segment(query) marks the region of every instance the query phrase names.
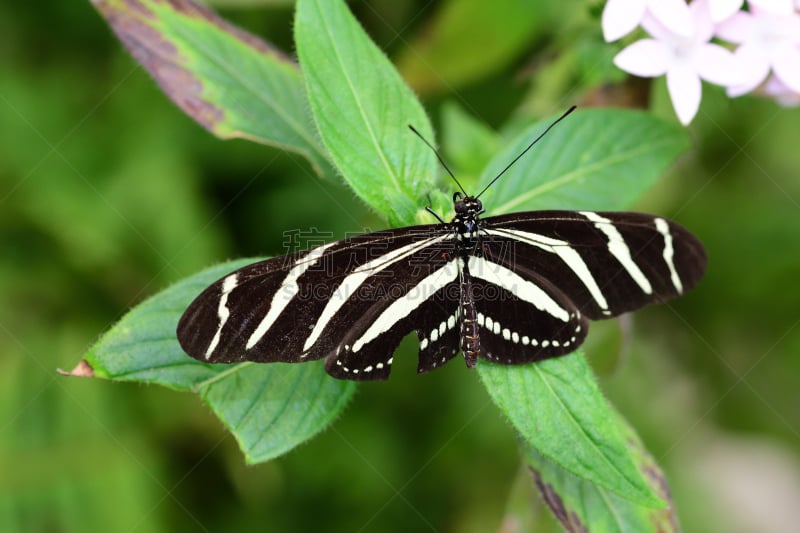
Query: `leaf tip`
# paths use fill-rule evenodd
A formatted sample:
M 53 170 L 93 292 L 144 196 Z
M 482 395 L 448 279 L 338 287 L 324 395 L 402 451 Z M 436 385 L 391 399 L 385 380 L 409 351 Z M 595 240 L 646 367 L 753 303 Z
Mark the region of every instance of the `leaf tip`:
M 671 492 L 662 471 L 654 463 L 651 465 L 647 465 L 642 468 L 642 472 L 646 477 L 653 496 L 651 508 L 660 510 L 672 507 L 672 499 Z
M 94 377 L 95 375 L 94 370 L 90 364 L 83 358 L 71 371 L 66 371 L 59 368 L 55 369 L 57 373 L 63 376 L 82 377 Z

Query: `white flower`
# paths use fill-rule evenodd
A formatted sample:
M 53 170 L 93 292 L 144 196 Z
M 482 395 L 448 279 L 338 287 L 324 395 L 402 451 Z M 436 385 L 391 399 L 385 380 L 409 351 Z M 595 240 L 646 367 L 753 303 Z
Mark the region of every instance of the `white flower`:
M 742 80 L 732 53 L 723 47 L 709 42 L 713 34 L 713 25 L 708 5 L 705 0 L 697 0 L 688 7 L 691 15 L 690 36 L 682 36 L 671 31 L 654 18 L 644 18 L 643 26 L 653 38 L 637 41 L 620 52 L 614 59 L 614 63 L 623 70 L 642 77 L 657 77 L 666 74 L 667 86 L 673 106 L 681 123 L 685 125 L 689 124 L 698 111 L 702 92 L 701 79 L 720 85 L 729 86 L 741 84 Z
M 708 0 L 711 17 L 714 22 L 720 22 L 726 19 L 738 11 L 742 7 L 744 0 Z
M 684 0 L 608 0 L 602 14 L 602 27 L 605 40 L 609 42 L 617 40 L 631 32 L 642 22 L 646 15 L 654 17 L 674 33 L 687 36 L 690 34 L 691 18 L 688 8 Z
M 791 14 L 794 10 L 796 2 L 793 0 L 747 0 L 751 10 L 754 8 L 769 11 L 775 14 Z
M 775 12 L 759 8 L 753 5 L 750 13 L 742 12 L 737 13 L 718 26 L 716 34 L 721 38 L 740 45 L 734 52 L 743 78 L 740 84 L 728 89 L 729 96 L 738 96 L 751 91 L 765 81 L 770 71 L 774 72 L 779 81 L 795 92 L 800 92 L 800 15 L 793 12 L 779 14 Z

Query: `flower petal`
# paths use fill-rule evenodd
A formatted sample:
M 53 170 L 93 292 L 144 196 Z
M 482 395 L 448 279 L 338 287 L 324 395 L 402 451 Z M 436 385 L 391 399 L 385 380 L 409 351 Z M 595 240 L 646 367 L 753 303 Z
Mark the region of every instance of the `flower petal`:
M 649 0 L 647 3 L 647 8 L 650 13 L 669 30 L 678 35 L 686 37 L 691 36 L 694 30 L 692 16 L 689 10 L 688 6 L 684 0 Z
M 800 92 L 800 49 L 787 44 L 779 47 L 773 52 L 772 59 L 772 65 L 775 75 L 790 89 L 795 92 Z
M 753 7 L 776 14 L 784 15 L 793 13 L 794 8 L 793 4 L 793 0 L 749 0 L 748 3 Z
M 611 42 L 617 40 L 631 32 L 638 26 L 641 21 L 646 9 L 645 0 L 608 0 L 603 11 L 601 24 L 606 42 Z
M 753 16 L 749 13 L 739 11 L 716 26 L 716 35 L 721 39 L 735 43 L 742 43 L 749 39 L 752 34 L 754 26 Z
M 712 19 L 715 22 L 720 22 L 728 18 L 741 8 L 743 4 L 743 0 L 709 0 L 709 6 Z
M 709 0 L 694 0 L 689 6 L 689 10 L 694 27 L 692 38 L 694 43 L 702 44 L 710 41 L 714 34 L 714 22 L 711 16 Z
M 684 125 L 688 125 L 697 113 L 701 99 L 702 89 L 700 78 L 690 67 L 683 65 L 670 69 L 667 73 L 667 86 L 673 106 L 680 121 Z
M 785 42 L 793 43 L 793 44 L 800 47 L 800 13 L 789 16 L 778 17 L 776 31 L 776 33 L 782 37 Z
M 673 58 L 671 53 L 667 46 L 660 42 L 653 39 L 642 39 L 630 45 L 617 54 L 613 60 L 615 65 L 622 70 L 641 77 L 656 77 L 666 73 L 671 63 Z
M 715 44 L 709 43 L 697 49 L 694 60 L 693 68 L 701 78 L 712 83 L 726 87 L 742 85 L 748 81 L 734 54 L 725 48 Z
M 741 84 L 729 87 L 727 93 L 731 97 L 739 96 L 749 92 L 756 88 L 765 80 L 769 73 L 770 69 L 770 63 L 769 58 L 760 47 L 746 43 L 739 46 L 734 52 L 734 58 L 737 64 L 737 70 L 740 75 L 742 80 Z
M 655 17 L 650 13 L 646 11 L 641 23 L 642 28 L 654 38 L 660 41 L 667 43 L 682 39 L 682 36 L 677 36 Z

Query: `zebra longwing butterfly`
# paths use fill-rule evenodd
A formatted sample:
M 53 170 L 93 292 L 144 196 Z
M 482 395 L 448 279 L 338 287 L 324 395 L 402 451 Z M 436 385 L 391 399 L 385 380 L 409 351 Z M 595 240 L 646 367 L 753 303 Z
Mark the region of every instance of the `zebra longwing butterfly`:
M 426 373 L 443 365 L 461 351 L 469 368 L 480 358 L 509 365 L 525 364 L 570 353 L 585 340 L 589 320 L 603 319 L 680 296 L 698 282 L 705 268 L 706 254 L 699 240 L 678 224 L 661 217 L 630 212 L 534 211 L 484 218 L 480 194 L 472 196 L 455 193 L 453 221 L 364 234 L 246 266 L 213 283 L 193 301 L 180 320 L 177 333 L 182 348 L 197 360 L 214 363 L 257 362 L 301 362 L 324 359 L 326 371 L 335 378 L 354 380 L 387 380 L 395 351 L 403 337 L 415 329 L 419 340 L 418 373 Z M 539 139 L 541 135 L 507 166 L 506 170 Z

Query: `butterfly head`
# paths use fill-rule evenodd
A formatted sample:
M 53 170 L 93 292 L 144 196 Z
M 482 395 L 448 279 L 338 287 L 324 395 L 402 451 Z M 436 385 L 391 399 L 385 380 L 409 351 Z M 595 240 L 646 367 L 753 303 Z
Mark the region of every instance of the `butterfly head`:
M 455 192 L 453 197 L 454 207 L 456 213 L 456 217 L 463 219 L 476 217 L 484 212 L 481 201 L 473 196 L 464 196 L 459 192 Z

